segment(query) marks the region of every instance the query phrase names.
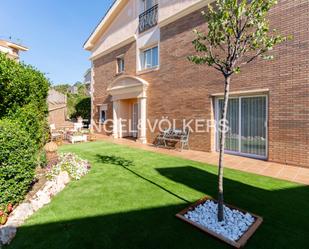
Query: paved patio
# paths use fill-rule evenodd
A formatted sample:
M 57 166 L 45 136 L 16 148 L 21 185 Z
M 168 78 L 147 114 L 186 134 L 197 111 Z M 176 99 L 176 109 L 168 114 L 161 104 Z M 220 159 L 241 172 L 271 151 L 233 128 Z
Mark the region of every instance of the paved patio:
M 309 168 L 304 168 L 288 165 L 270 162 L 248 158 L 238 156 L 228 155 L 226 153 L 224 161 L 225 167 L 243 171 L 290 181 L 299 183 L 309 185 Z M 127 139 L 114 139 L 111 137 L 97 134 L 97 139 L 100 140 L 110 141 L 117 144 L 127 145 L 128 146 L 141 149 L 179 157 L 205 163 L 216 165 L 218 162 L 218 153 L 212 152 L 213 153 L 190 150 L 185 150 L 181 151 L 177 150 L 173 150 L 162 148 L 158 148 L 150 144 L 145 145 L 135 141 Z

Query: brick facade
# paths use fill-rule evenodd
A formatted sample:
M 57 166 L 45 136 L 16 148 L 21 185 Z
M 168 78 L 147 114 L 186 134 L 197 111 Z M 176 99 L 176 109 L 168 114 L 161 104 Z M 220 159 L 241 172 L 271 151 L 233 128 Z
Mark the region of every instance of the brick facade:
M 268 160 L 277 162 L 309 167 L 309 28 L 309 0 L 281 0 L 278 5 L 273 8 L 270 15 L 271 25 L 283 34 L 293 36 L 293 40 L 285 43 L 274 50 L 275 60 L 268 62 L 259 60 L 243 68 L 241 74 L 234 76 L 232 80 L 231 91 L 241 91 L 263 89 L 268 89 L 268 110 L 269 114 L 268 123 Z M 149 82 L 147 105 L 147 116 L 148 120 L 161 119 L 164 115 L 171 119 L 210 119 L 214 116 L 212 95 L 223 91 L 223 77 L 213 69 L 206 66 L 200 66 L 194 65 L 187 61 L 186 57 L 194 53 L 191 42 L 194 38 L 192 29 L 197 28 L 204 31 L 206 27 L 199 10 L 168 25 L 161 28 L 160 53 L 160 70 L 137 75 L 139 77 Z M 112 118 L 112 106 L 111 97 L 106 93 L 107 86 L 116 79 L 116 57 L 125 54 L 125 74 L 136 75 L 136 43 L 133 42 L 94 61 L 94 92 L 93 101 L 94 119 L 98 121 L 98 104 L 108 103 L 108 118 Z M 191 149 L 209 151 L 214 150 L 214 135 L 212 131 L 208 133 L 191 134 L 190 145 Z M 151 133 L 148 129 L 147 134 L 147 142 L 152 142 L 158 134 L 157 132 Z

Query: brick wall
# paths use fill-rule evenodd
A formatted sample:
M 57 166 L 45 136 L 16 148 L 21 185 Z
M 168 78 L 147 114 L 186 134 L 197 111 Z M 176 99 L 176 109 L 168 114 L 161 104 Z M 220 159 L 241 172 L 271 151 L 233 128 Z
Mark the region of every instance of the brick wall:
M 48 118 L 49 125 L 50 124 L 55 124 L 55 125 L 57 129 L 60 128 L 67 126 L 66 116 L 67 110 L 66 112 L 66 107 L 62 107 L 58 108 L 54 108 L 54 109 L 49 111 Z
M 243 68 L 241 74 L 235 75 L 232 80 L 231 91 L 240 91 L 262 89 L 269 88 L 269 131 L 268 135 L 269 143 L 269 161 L 299 165 L 309 167 L 309 33 L 308 29 L 309 23 L 309 0 L 281 0 L 277 6 L 272 10 L 270 15 L 271 25 L 283 34 L 293 36 L 293 40 L 277 47 L 274 52 L 275 60 L 268 62 L 259 60 Z M 196 66 L 187 61 L 186 57 L 194 53 L 191 42 L 194 38 L 192 28 L 207 29 L 199 10 L 161 29 L 160 56 L 160 70 L 138 75 L 149 82 L 147 109 L 147 116 L 149 120 L 159 119 L 163 116 L 167 116 L 171 119 L 211 119 L 213 115 L 212 100 L 211 95 L 216 93 L 223 92 L 223 77 L 213 69 L 205 66 Z M 106 92 L 106 87 L 116 78 L 116 55 L 125 54 L 126 74 L 136 75 L 136 44 L 132 43 L 93 62 L 95 72 L 94 81 L 94 105 L 105 103 L 109 103 L 108 118 L 112 118 L 112 107 L 110 99 Z M 213 132 L 207 133 L 191 134 L 190 144 L 191 149 L 209 151 L 214 149 L 214 136 Z M 148 130 L 147 135 L 148 142 L 153 142 L 158 132 L 152 134 Z M 94 116 L 98 119 L 98 113 Z

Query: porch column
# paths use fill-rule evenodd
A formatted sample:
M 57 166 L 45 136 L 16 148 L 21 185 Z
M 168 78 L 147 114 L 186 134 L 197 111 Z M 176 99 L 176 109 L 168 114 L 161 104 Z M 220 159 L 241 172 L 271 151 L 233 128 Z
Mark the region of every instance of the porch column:
M 147 106 L 147 101 L 146 97 L 142 97 L 138 99 L 139 118 L 139 125 L 138 140 L 142 143 L 144 144 L 147 143 L 146 136 L 146 132 L 147 118 L 146 114 Z
M 113 101 L 113 135 L 112 133 L 113 137 L 113 138 L 117 138 L 120 136 L 118 136 L 119 134 L 118 129 L 119 131 L 118 126 L 119 126 L 118 121 L 118 115 L 119 105 L 119 101 L 117 100 L 118 101 Z

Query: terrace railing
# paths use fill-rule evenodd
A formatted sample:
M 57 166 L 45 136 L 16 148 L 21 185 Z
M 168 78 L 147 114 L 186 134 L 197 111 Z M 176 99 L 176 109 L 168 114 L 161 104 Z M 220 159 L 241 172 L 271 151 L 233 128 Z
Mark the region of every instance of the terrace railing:
M 140 13 L 139 20 L 139 33 L 141 33 L 157 25 L 158 17 L 158 4 L 155 5 L 141 14 Z

